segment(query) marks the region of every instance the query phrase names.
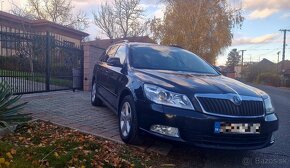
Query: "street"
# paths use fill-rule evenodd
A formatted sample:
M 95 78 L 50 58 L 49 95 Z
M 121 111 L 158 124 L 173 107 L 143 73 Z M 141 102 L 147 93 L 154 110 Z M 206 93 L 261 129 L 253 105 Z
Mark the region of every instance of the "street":
M 267 148 L 262 149 L 253 151 L 234 151 L 212 150 L 205 150 L 193 148 L 188 148 L 188 146 L 179 145 L 175 145 L 169 155 L 169 157 L 175 157 L 178 163 L 175 164 L 180 165 L 183 167 L 203 167 L 207 168 L 226 167 L 230 168 L 237 167 L 258 167 L 277 168 L 281 167 L 283 168 L 290 167 L 290 125 L 290 88 L 277 88 L 269 86 L 255 85 L 251 85 L 268 93 L 271 97 L 275 108 L 279 118 L 279 129 L 276 135 L 276 139 L 275 144 Z

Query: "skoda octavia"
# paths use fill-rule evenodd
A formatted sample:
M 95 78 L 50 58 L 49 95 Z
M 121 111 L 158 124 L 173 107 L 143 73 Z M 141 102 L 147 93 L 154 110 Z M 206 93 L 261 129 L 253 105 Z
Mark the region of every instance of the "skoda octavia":
M 260 90 L 224 76 L 214 67 L 193 53 L 176 46 L 164 46 L 155 44 L 130 42 L 124 41 L 112 45 L 104 52 L 99 61 L 95 66 L 93 75 L 91 97 L 91 105 L 100 106 L 104 104 L 116 113 L 119 119 L 119 130 L 121 138 L 125 143 L 136 144 L 140 143 L 142 139 L 141 136 L 147 133 L 165 139 L 192 144 L 199 147 L 227 149 L 240 149 L 249 150 L 263 148 L 268 146 L 274 143 L 274 137 L 273 133 L 278 130 L 278 119 L 274 111 L 269 95 Z

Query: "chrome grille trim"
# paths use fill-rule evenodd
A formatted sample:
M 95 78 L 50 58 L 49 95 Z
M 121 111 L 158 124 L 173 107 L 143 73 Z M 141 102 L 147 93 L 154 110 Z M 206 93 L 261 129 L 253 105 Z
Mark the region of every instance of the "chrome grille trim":
M 233 94 L 195 94 L 195 96 L 194 96 L 198 102 L 203 112 L 203 113 L 215 116 L 225 117 L 234 118 L 253 118 L 264 117 L 265 115 L 265 109 L 263 99 L 260 97 L 242 96 L 243 95 Z M 248 102 L 253 101 L 261 102 L 263 107 L 262 106 L 263 110 L 262 115 L 254 115 L 250 116 L 240 115 L 222 114 L 220 114 L 216 112 L 206 111 L 204 105 L 199 99 L 200 98 L 207 98 L 214 99 L 227 100 L 231 101 L 233 104 L 234 100 L 232 99 L 236 96 L 238 96 L 243 102 L 244 103 Z

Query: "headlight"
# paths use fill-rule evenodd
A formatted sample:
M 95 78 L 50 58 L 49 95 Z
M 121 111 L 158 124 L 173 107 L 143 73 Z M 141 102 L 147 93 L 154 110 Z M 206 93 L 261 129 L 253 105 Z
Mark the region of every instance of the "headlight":
M 152 101 L 158 104 L 160 104 L 170 106 L 186 109 L 189 109 L 194 110 L 194 108 L 188 97 L 185 95 L 172 92 L 159 87 L 154 85 L 148 84 L 144 84 L 144 90 L 147 98 Z
M 264 99 L 265 108 L 266 112 L 266 114 L 269 114 L 274 112 L 274 108 L 272 104 L 271 99 L 269 96 L 268 98 Z

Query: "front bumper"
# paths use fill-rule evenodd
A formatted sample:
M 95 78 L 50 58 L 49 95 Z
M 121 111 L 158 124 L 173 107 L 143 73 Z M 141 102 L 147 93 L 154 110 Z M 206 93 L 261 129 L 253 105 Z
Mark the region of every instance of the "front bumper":
M 146 101 L 136 101 L 136 109 L 138 113 L 138 118 L 140 129 L 144 130 L 144 131 L 159 137 L 171 140 L 183 142 L 195 145 L 195 146 L 207 148 L 228 149 L 239 149 L 250 150 L 263 148 L 272 145 L 274 142 L 272 138 L 271 138 L 274 131 L 278 130 L 278 117 L 274 114 L 267 115 L 263 117 L 251 118 L 236 118 L 221 117 L 205 114 L 201 112 L 194 111 L 159 105 Z M 260 123 L 261 125 L 260 134 L 220 134 L 214 133 L 214 122 L 245 123 Z M 150 131 L 150 127 L 155 124 L 169 126 L 178 128 L 180 137 L 177 138 L 163 135 Z

